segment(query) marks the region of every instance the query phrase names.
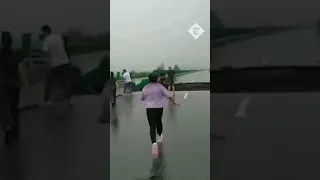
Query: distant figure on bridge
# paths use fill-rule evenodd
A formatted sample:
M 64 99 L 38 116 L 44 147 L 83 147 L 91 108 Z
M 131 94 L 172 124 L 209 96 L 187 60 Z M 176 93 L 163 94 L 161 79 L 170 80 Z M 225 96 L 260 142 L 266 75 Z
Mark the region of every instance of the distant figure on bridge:
M 128 72 L 124 69 L 123 72 L 122 72 L 125 83 L 124 86 L 124 95 L 129 94 L 133 93 L 132 92 L 132 81 L 130 73 Z
M 149 75 L 149 79 L 150 83 L 143 88 L 142 92 L 141 99 L 144 103 L 146 110 L 147 117 L 150 128 L 150 135 L 152 146 L 152 154 L 154 158 L 157 158 L 159 154 L 158 145 L 156 141 L 156 136 L 158 133 L 158 142 L 162 142 L 163 138 L 163 127 L 162 122 L 163 108 L 167 106 L 168 104 L 168 99 L 174 104 L 178 106 L 180 106 L 170 95 L 168 90 L 162 85 L 159 83 L 160 79 L 155 73 L 153 73 Z
M 0 122 L 5 132 L 5 141 L 8 143 L 18 138 L 19 134 L 19 112 L 18 108 L 20 99 L 20 86 L 19 63 L 17 57 L 14 56 L 12 49 L 12 38 L 10 32 L 2 32 L 2 48 L 0 54 Z
M 45 84 L 44 95 L 44 101 L 46 105 L 53 104 L 49 100 L 50 94 L 52 89 L 57 83 L 61 83 L 61 87 L 67 99 L 70 100 L 71 96 L 71 77 L 70 73 L 71 67 L 68 53 L 66 51 L 66 44 L 65 40 L 61 35 L 57 35 L 53 34 L 51 29 L 48 25 L 44 25 L 41 29 L 41 35 L 43 38 L 43 50 L 49 57 L 49 62 L 51 69 L 49 70 Z
M 173 68 L 169 67 L 169 70 L 167 71 L 168 89 L 169 91 L 173 91 L 174 96 L 175 94 L 175 88 L 174 84 L 175 78 L 175 71 L 171 69 Z

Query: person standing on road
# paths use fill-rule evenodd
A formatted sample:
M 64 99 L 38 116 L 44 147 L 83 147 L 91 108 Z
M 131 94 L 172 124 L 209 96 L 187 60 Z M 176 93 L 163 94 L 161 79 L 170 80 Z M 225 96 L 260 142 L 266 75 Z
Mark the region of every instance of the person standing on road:
M 66 96 L 69 102 L 71 96 L 71 92 L 70 71 L 71 67 L 68 53 L 66 51 L 65 42 L 64 38 L 60 35 L 52 34 L 52 30 L 48 25 L 44 25 L 41 29 L 43 40 L 43 50 L 49 58 L 49 63 L 51 67 L 48 73 L 47 78 L 45 83 L 44 94 L 44 102 L 48 105 L 52 104 L 49 99 L 51 91 L 53 87 L 57 83 L 62 83 L 61 87 Z
M 175 76 L 175 71 L 171 69 L 173 68 L 169 67 L 169 71 L 168 69 L 167 74 L 168 80 L 167 78 L 168 82 L 168 89 L 169 91 L 173 91 L 174 96 L 175 94 L 175 88 L 174 84 Z
M 2 32 L 2 48 L 0 54 L 0 121 L 3 128 L 5 132 L 5 139 L 6 143 L 10 143 L 12 141 L 17 139 L 19 135 L 19 112 L 18 108 L 20 100 L 20 84 L 19 63 L 17 57 L 15 57 L 12 48 L 12 38 L 10 32 Z
M 128 72 L 124 69 L 122 73 L 123 73 L 123 77 L 125 82 L 124 87 L 124 94 L 126 95 L 128 93 L 132 93 L 132 81 L 130 73 Z
M 144 103 L 146 110 L 147 117 L 150 128 L 150 135 L 152 146 L 152 154 L 154 158 L 157 158 L 159 154 L 158 145 L 156 141 L 156 136 L 158 133 L 158 142 L 162 142 L 163 138 L 163 128 L 162 121 L 163 109 L 167 104 L 168 106 L 168 99 L 174 104 L 178 106 L 180 106 L 170 95 L 167 89 L 165 88 L 159 83 L 160 79 L 156 74 L 153 73 L 149 75 L 149 79 L 150 83 L 143 88 L 142 92 L 141 99 Z

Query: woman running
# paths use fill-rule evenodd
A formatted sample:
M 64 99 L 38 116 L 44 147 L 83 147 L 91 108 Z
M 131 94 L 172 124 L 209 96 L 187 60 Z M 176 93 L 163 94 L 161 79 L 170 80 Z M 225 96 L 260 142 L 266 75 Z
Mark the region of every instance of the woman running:
M 176 103 L 167 90 L 160 82 L 159 84 L 160 78 L 155 73 L 149 75 L 149 79 L 150 83 L 143 88 L 142 93 L 141 100 L 143 101 L 146 108 L 146 112 L 148 121 L 150 128 L 150 135 L 152 146 L 152 155 L 156 158 L 157 158 L 159 153 L 158 148 L 158 146 L 156 142 L 156 136 L 158 133 L 158 142 L 162 142 L 163 138 L 163 133 L 162 119 L 163 109 L 167 104 L 168 106 L 168 99 L 175 105 L 180 106 L 180 104 Z
M 12 43 L 12 38 L 10 32 L 2 32 L 2 48 L 0 54 L 0 116 L 1 124 L 5 132 L 5 141 L 8 143 L 18 138 L 19 132 L 19 113 L 18 109 L 20 93 L 20 83 L 19 66 L 18 61 L 14 55 L 11 47 Z

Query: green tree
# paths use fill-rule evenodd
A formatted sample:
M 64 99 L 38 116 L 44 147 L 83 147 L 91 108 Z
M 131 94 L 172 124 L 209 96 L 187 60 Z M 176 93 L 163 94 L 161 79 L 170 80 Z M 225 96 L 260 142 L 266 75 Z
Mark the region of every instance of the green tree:
M 165 70 L 165 68 L 164 63 L 161 63 L 161 65 L 157 66 L 157 70 Z
M 136 74 L 136 72 L 137 71 L 133 70 L 129 72 L 132 74 Z
M 165 70 L 164 62 L 163 64 L 162 62 L 160 66 L 161 70 Z
M 176 71 L 179 71 L 180 69 L 180 67 L 176 64 L 175 64 L 173 69 Z

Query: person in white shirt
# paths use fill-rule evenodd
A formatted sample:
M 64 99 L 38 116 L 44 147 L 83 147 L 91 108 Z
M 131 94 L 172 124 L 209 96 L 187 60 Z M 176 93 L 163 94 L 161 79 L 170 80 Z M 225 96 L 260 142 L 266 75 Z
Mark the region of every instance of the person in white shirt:
M 48 25 L 44 25 L 41 30 L 41 35 L 43 38 L 43 51 L 46 52 L 49 57 L 49 63 L 51 67 L 48 73 L 47 78 L 45 83 L 44 96 L 44 100 L 45 104 L 51 104 L 49 100 L 50 93 L 53 86 L 58 82 L 62 83 L 62 89 L 66 96 L 69 101 L 71 94 L 70 70 L 71 68 L 70 63 L 69 56 L 66 49 L 65 44 L 64 38 L 60 35 L 52 34 L 52 30 Z
M 125 82 L 124 89 L 124 94 L 131 93 L 132 93 L 132 82 L 130 73 L 128 72 L 124 69 L 123 72 L 123 77 Z

